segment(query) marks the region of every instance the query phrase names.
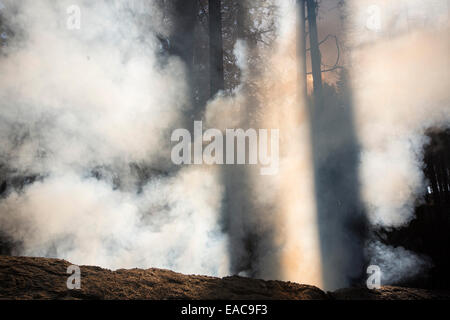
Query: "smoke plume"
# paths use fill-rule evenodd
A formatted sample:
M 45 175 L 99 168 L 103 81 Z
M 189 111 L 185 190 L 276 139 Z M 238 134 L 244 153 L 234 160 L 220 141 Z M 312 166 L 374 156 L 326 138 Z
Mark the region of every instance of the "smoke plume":
M 64 258 L 78 264 L 91 264 L 110 268 L 161 267 L 187 273 L 222 275 L 236 273 L 269 279 L 279 279 L 324 286 L 326 281 L 346 285 L 352 276 L 361 272 L 360 258 L 353 266 L 346 265 L 358 249 L 360 239 L 345 232 L 359 206 L 359 192 L 372 228 L 388 228 L 404 226 L 414 218 L 414 208 L 428 185 L 422 173 L 426 129 L 450 126 L 448 7 L 444 0 L 426 1 L 346 0 L 348 64 L 351 82 L 352 110 L 308 110 L 297 49 L 298 26 L 294 1 L 272 0 L 278 9 L 274 16 L 264 11 L 260 16 L 246 17 L 254 30 L 275 24 L 273 43 L 255 44 L 240 38 L 233 50 L 241 73 L 241 84 L 230 94 L 222 92 L 208 102 L 204 114 L 205 126 L 211 128 L 280 129 L 280 166 L 278 175 L 262 177 L 258 166 L 207 166 L 173 167 L 170 159 L 172 130 L 192 124 L 192 115 L 199 114 L 192 105 L 188 69 L 179 58 L 165 54 L 160 38 L 170 36 L 171 31 L 155 1 L 84 0 L 74 1 L 26 1 L 0 0 L 0 23 L 8 26 L 8 32 L 0 34 L 0 173 L 7 186 L 0 202 L 0 232 L 16 243 L 13 254 Z M 371 263 L 379 265 L 383 273 L 382 283 L 395 283 L 429 267 L 428 259 L 401 248 L 391 248 L 369 238 L 366 251 Z M 68 28 L 69 8 L 75 4 L 81 9 L 80 29 Z M 318 203 L 317 190 L 327 191 L 328 202 Z M 329 175 L 321 182 L 317 177 L 318 165 Z M 319 220 L 318 212 L 328 211 L 332 220 Z M 338 250 L 331 252 L 324 242 L 335 243 Z M 357 156 L 356 140 L 360 143 L 361 155 Z M 334 173 L 340 178 L 332 188 Z M 327 166 L 331 158 L 340 163 Z M 323 279 L 326 272 L 335 279 Z M 259 15 L 255 8 L 248 15 Z M 325 268 L 323 257 L 330 257 Z M 353 172 L 359 170 L 359 181 Z
M 272 176 L 260 176 L 258 168 L 253 167 L 226 169 L 225 184 L 232 185 L 228 215 L 232 217 L 228 227 L 230 245 L 238 263 L 250 255 L 252 260 L 250 270 L 245 270 L 246 265 L 235 265 L 236 271 L 267 279 L 281 279 L 322 286 L 322 275 L 314 193 L 313 171 L 311 157 L 308 115 L 305 98 L 301 90 L 303 83 L 299 74 L 299 62 L 296 43 L 297 29 L 295 4 L 284 1 L 274 1 L 278 6 L 276 23 L 277 27 L 276 40 L 269 46 L 250 46 L 242 39 L 238 41 L 234 51 L 242 74 L 241 84 L 230 97 L 218 96 L 207 105 L 206 118 L 208 126 L 222 129 L 238 126 L 245 128 L 271 128 L 280 130 L 280 165 L 279 174 Z M 264 63 L 258 68 L 252 64 L 256 55 Z M 253 247 L 245 248 L 247 236 L 253 241 Z M 241 186 L 235 191 L 237 185 Z
M 185 69 L 179 58 L 163 57 L 157 35 L 170 33 L 162 28 L 161 14 L 154 2 L 90 1 L 2 1 L 1 13 L 12 33 L 0 59 L 0 128 L 2 177 L 11 182 L 16 177 L 35 177 L 16 188 L 8 188 L 0 205 L 0 219 L 1 231 L 18 243 L 14 253 L 19 254 L 64 258 L 78 264 L 91 264 L 112 268 L 135 267 L 164 267 L 187 273 L 228 274 L 226 246 L 226 236 L 220 231 L 219 218 L 222 191 L 215 170 L 196 167 L 174 169 L 170 164 L 170 132 L 182 125 L 186 114 L 190 110 Z M 80 30 L 67 28 L 68 8 L 75 3 L 80 8 Z
M 424 133 L 431 128 L 445 129 L 450 125 L 449 64 L 450 60 L 448 6 L 447 1 L 354 1 L 349 1 L 348 10 L 350 35 L 348 39 L 352 53 L 351 66 L 357 131 L 362 147 L 360 170 L 363 199 L 365 203 L 369 219 L 373 226 L 387 228 L 404 226 L 414 218 L 414 209 L 427 187 L 423 172 L 423 149 L 428 140 Z M 401 248 L 390 248 L 377 243 L 369 243 L 368 253 L 373 264 L 379 264 L 385 267 L 383 275 L 387 283 L 392 283 L 410 276 L 413 268 L 422 269 L 426 264 L 423 259 Z

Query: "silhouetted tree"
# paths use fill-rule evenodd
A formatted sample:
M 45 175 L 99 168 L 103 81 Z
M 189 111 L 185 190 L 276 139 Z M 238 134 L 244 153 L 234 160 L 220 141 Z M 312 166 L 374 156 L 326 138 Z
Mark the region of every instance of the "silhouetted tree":
M 209 25 L 210 57 L 210 96 L 212 97 L 219 91 L 224 89 L 224 78 L 223 55 L 222 25 L 221 0 L 209 0 Z

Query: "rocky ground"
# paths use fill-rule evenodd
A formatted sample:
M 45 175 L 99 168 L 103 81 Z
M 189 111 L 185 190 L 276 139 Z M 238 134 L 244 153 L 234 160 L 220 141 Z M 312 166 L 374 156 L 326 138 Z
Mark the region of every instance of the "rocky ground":
M 137 269 L 112 271 L 92 266 L 81 266 L 81 289 L 69 290 L 66 284 L 69 274 L 66 273 L 69 262 L 64 260 L 40 258 L 0 256 L 0 299 L 204 299 L 208 300 L 213 299 L 298 299 L 302 300 L 347 299 L 389 300 L 398 299 L 450 299 L 450 293 L 398 287 L 383 287 L 378 290 L 369 290 L 365 288 L 356 288 L 344 289 L 326 293 L 317 287 L 289 282 L 273 281 L 266 281 L 235 276 L 222 278 L 193 275 L 185 275 L 166 270 L 152 268 L 147 270 Z

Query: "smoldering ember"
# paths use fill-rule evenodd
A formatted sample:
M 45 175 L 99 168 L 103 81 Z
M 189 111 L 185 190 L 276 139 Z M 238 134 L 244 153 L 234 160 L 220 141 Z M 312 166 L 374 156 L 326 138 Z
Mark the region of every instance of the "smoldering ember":
M 225 144 L 222 131 L 215 129 L 208 129 L 203 133 L 202 121 L 194 121 L 194 138 L 192 143 L 190 132 L 186 129 L 176 129 L 172 134 L 171 141 L 181 141 L 172 148 L 171 158 L 173 163 L 178 165 L 185 164 L 247 164 L 258 165 L 258 158 L 260 164 L 269 166 L 260 169 L 261 175 L 273 175 L 278 173 L 279 165 L 279 129 L 270 129 L 270 143 L 267 129 L 259 129 L 259 137 L 256 130 L 251 128 L 244 131 L 243 129 L 225 129 Z M 203 151 L 203 142 L 211 142 L 207 145 Z M 226 152 L 224 152 L 224 146 L 226 146 Z M 192 153 L 194 160 L 192 163 Z
M 166 318 L 202 317 L 219 318 L 226 314 L 225 305 L 232 305 L 233 315 L 266 311 L 268 319 L 285 319 L 269 300 L 228 304 L 222 300 L 449 299 L 450 286 L 450 89 L 449 0 L 98 0 L 0 0 L 0 299 L 161 299 L 190 300 L 165 304 Z M 297 304 L 281 304 L 287 310 Z M 221 303 L 196 301 L 212 299 Z

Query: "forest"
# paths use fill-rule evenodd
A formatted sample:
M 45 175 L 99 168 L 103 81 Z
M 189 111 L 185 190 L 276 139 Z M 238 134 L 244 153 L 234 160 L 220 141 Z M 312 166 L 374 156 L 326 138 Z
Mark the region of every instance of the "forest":
M 433 289 L 450 289 L 450 177 L 449 10 L 447 1 L 419 1 L 295 0 L 210 0 L 98 1 L 95 5 L 80 0 L 80 29 L 66 28 L 66 20 L 74 17 L 66 8 L 70 1 L 19 4 L 0 0 L 0 255 L 54 257 L 108 268 L 159 267 L 181 272 L 219 276 L 232 275 L 306 283 L 327 289 L 366 285 L 368 265 L 378 265 L 382 272 L 381 284 Z M 170 163 L 171 133 L 182 127 L 194 136 L 196 120 L 223 132 L 230 128 L 280 130 L 280 172 L 275 176 L 260 176 L 258 165 L 182 165 Z

